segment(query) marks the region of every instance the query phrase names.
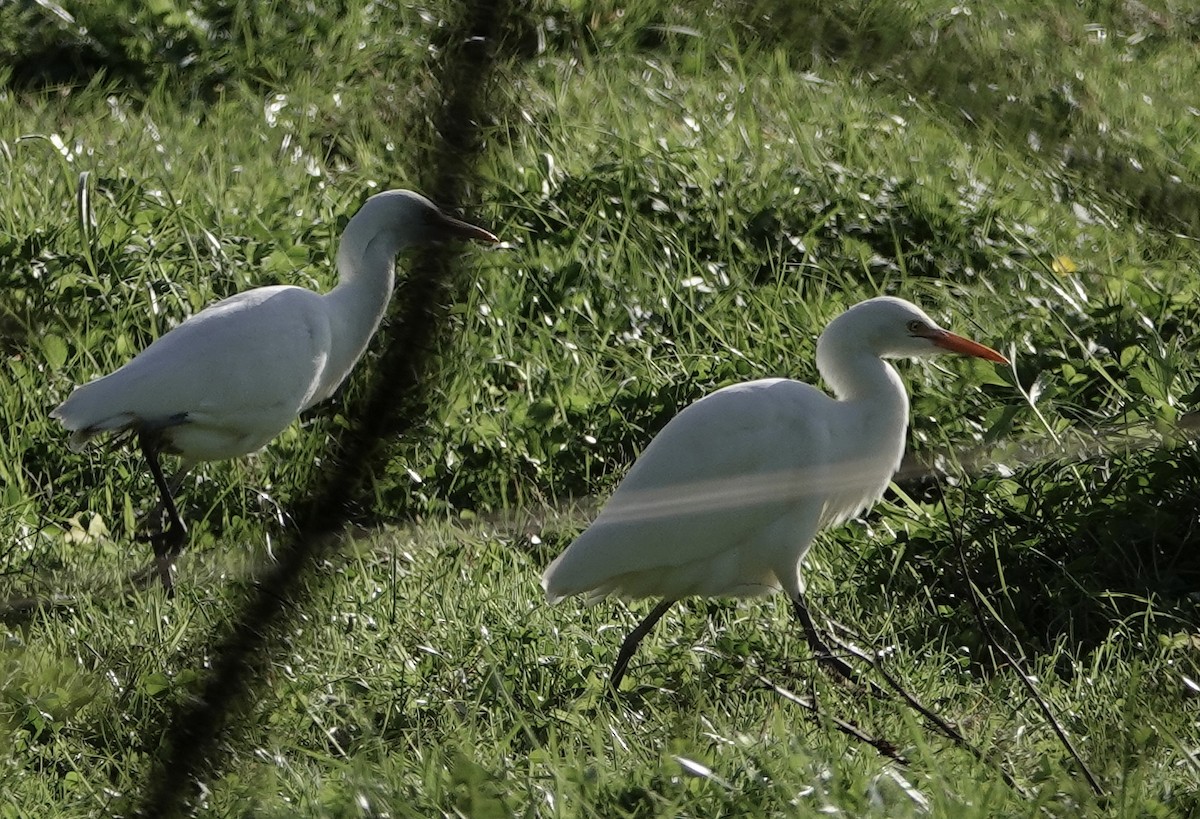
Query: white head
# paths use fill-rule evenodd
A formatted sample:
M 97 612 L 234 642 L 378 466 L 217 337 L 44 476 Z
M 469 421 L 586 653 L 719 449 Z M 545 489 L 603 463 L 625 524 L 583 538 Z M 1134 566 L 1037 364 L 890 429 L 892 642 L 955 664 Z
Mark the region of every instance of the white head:
M 1007 359 L 997 351 L 941 328 L 919 308 L 905 300 L 893 297 L 878 297 L 858 303 L 833 320 L 819 338 L 817 346 L 817 367 L 824 379 L 840 397 L 860 396 L 872 381 L 871 373 L 879 369 L 868 365 L 870 359 L 910 357 L 926 357 L 946 353 L 954 353 L 981 358 L 998 363 L 1007 363 Z M 879 373 L 889 380 L 897 378 L 891 368 L 885 367 Z
M 858 303 L 833 320 L 823 333 L 818 343 L 818 357 L 821 347 L 839 346 L 845 350 L 863 351 L 880 358 L 926 357 L 950 352 L 1007 364 L 1007 359 L 997 351 L 941 328 L 918 307 L 907 301 L 896 297 L 882 296 Z
M 446 215 L 426 197 L 409 190 L 398 189 L 382 192 L 370 197 L 348 223 L 341 239 L 338 254 L 339 268 L 345 272 L 345 264 L 353 268 L 360 264 L 370 248 L 372 255 L 391 260 L 402 249 L 410 245 L 449 239 L 471 240 L 491 244 L 499 241 L 495 235 L 482 228 Z

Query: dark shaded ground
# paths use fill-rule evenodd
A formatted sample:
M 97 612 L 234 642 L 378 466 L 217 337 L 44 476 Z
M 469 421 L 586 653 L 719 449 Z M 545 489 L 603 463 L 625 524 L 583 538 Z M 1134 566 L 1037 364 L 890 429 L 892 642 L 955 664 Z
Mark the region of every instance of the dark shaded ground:
M 338 442 L 335 456 L 310 496 L 289 512 L 297 531 L 277 554 L 277 562 L 248 594 L 245 604 L 214 636 L 213 667 L 197 700 L 184 702 L 162 727 L 166 751 L 148 782 L 138 814 L 151 817 L 180 815 L 198 793 L 198 780 L 220 766 L 219 740 L 226 741 L 231 719 L 252 689 L 255 669 L 271 654 L 272 642 L 298 608 L 306 579 L 364 499 L 364 492 L 386 456 L 382 443 L 412 427 L 422 415 L 421 391 L 439 343 L 441 305 L 453 300 L 454 257 L 436 248 L 418 257 L 394 298 L 386 350 L 360 400 L 346 411 L 355 421 Z M 478 147 L 475 126 L 482 112 L 481 95 L 505 30 L 506 4 L 490 0 L 464 2 L 464 12 L 447 41 L 454 45 L 442 52 L 441 86 L 444 102 L 431 127 L 429 157 L 418 166 L 430 169 L 420 184 L 430 197 L 445 206 L 462 200 L 469 186 L 472 160 Z

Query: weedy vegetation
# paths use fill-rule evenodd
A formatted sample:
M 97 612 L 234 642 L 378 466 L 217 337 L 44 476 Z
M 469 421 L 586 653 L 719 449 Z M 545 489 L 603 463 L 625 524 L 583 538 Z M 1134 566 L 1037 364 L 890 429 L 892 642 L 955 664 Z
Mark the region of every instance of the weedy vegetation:
M 1184 0 L 1068 4 L 745 0 L 539 0 L 506 8 L 464 202 L 467 212 L 507 241 L 495 252 L 463 251 L 464 285 L 446 295 L 432 367 L 407 435 L 389 441 L 341 543 L 309 574 L 256 664 L 250 696 L 238 701 L 184 811 L 205 816 L 1182 816 L 1200 813 L 1200 550 L 1195 546 L 1200 473 L 1191 414 L 1200 395 L 1200 148 L 1195 90 L 1200 15 Z M 296 526 L 288 513 L 316 484 L 371 377 L 386 331 L 347 387 L 255 457 L 201 468 L 183 489 L 193 535 L 174 602 L 123 582 L 148 556 L 133 536 L 154 492 L 136 451 L 71 451 L 48 413 L 76 383 L 109 371 L 205 303 L 252 286 L 283 282 L 329 288 L 336 237 L 370 191 L 426 184 L 439 72 L 464 8 L 452 2 L 311 4 L 107 0 L 0 5 L 0 596 L 0 817 L 125 815 L 135 810 L 164 750 L 166 727 L 210 675 L 218 635 Z M 537 581 L 654 434 L 685 404 L 730 382 L 774 375 L 815 381 L 814 341 L 826 322 L 850 304 L 881 292 L 906 296 L 943 323 L 1011 354 L 1011 370 L 968 360 L 901 365 L 912 395 L 911 460 L 875 510 L 820 539 L 807 564 L 811 599 L 983 753 L 980 760 L 943 739 L 899 700 L 874 700 L 835 684 L 815 668 L 782 600 L 692 603 L 675 608 L 635 657 L 627 692 L 606 702 L 603 682 L 621 637 L 647 604 L 545 605 Z M 1095 794 L 996 644 L 1017 657 L 1104 790 Z M 835 717 L 896 745 L 906 767 L 833 728 Z M 770 686 L 814 700 L 815 717 Z M 971 600 L 978 601 L 996 642 L 987 640 Z

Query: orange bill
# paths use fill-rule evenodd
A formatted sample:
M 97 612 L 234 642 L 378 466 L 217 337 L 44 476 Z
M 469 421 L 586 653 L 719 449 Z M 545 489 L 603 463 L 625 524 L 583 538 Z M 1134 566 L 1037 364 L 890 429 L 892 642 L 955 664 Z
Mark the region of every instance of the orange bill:
M 958 354 L 975 357 L 1003 364 L 1009 364 L 1008 359 L 1000 353 L 986 346 L 945 330 L 938 329 L 927 336 L 936 346 Z

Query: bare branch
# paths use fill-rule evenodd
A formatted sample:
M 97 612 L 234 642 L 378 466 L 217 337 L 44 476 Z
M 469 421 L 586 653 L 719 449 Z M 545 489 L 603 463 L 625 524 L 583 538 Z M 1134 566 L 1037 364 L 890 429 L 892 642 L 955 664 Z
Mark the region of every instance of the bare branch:
M 950 531 L 957 550 L 961 572 L 970 592 L 969 597 L 974 615 L 981 632 L 989 647 L 998 654 L 1024 684 L 1031 698 L 1036 701 L 1040 709 L 1065 748 L 1073 758 L 1096 796 L 1104 796 L 1105 792 L 1055 716 L 1049 704 L 1041 694 L 1032 678 L 1024 671 L 1018 660 L 999 644 L 993 634 L 984 613 L 980 591 L 971 578 L 966 557 L 961 527 L 955 527 L 940 479 L 936 479 L 938 497 L 950 526 Z
M 910 692 L 883 666 L 882 659 L 878 653 L 868 654 L 853 644 L 845 642 L 835 635 L 830 635 L 835 643 L 842 649 L 870 665 L 889 686 L 916 711 L 956 745 L 965 750 L 981 762 L 991 762 L 980 750 L 971 743 L 952 725 L 939 715 L 924 705 Z M 1020 787 L 1002 764 L 995 763 L 1004 782 L 1023 796 L 1030 795 Z
M 815 718 L 823 718 L 843 733 L 876 749 L 880 754 L 906 766 L 910 763 L 899 751 L 896 745 L 888 740 L 871 736 L 853 724 L 827 714 L 822 714 L 814 699 L 805 698 L 772 682 L 760 674 L 757 679 L 785 699 L 798 705 L 812 713 Z

